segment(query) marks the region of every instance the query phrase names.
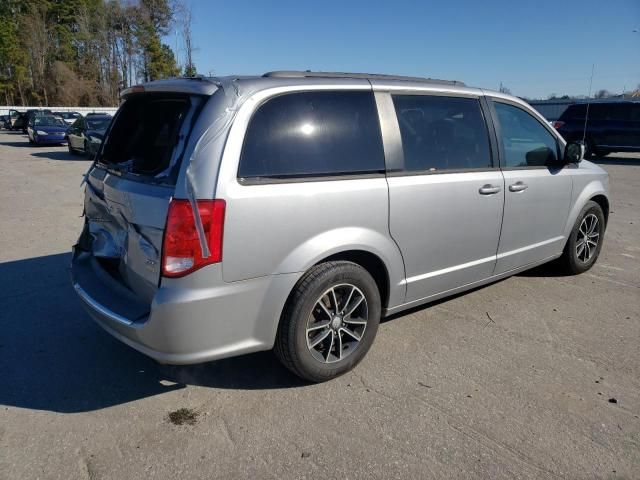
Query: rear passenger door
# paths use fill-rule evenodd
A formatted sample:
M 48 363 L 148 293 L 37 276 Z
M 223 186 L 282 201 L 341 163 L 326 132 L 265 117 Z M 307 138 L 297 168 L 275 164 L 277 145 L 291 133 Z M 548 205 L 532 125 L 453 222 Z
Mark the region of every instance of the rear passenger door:
M 495 264 L 503 211 L 504 183 L 501 172 L 493 161 L 495 142 L 490 135 L 487 123 L 488 111 L 480 97 L 376 92 L 385 142 L 390 203 L 390 232 L 402 251 L 406 272 L 406 302 L 424 299 L 492 276 Z
M 600 147 L 609 147 L 626 145 L 628 140 L 625 137 L 625 123 L 628 111 L 624 109 L 622 104 L 615 104 L 607 103 L 597 104 L 591 104 L 589 111 L 589 122 L 594 121 L 599 126 L 595 141 L 596 145 Z
M 385 174 L 385 160 L 375 100 L 370 84 L 358 81 L 356 90 L 313 90 L 289 92 L 257 100 L 257 110 L 250 115 L 251 105 L 247 102 L 237 115 L 227 141 L 215 194 L 227 201 L 223 263 L 224 281 L 235 281 L 277 273 L 298 272 L 331 255 L 346 250 L 367 250 L 382 259 L 387 266 L 391 284 L 389 305 L 399 305 L 404 299 L 404 290 L 395 288 L 403 279 L 402 258 L 388 235 L 388 190 Z
M 629 104 L 628 103 L 627 108 L 629 112 L 629 118 L 627 122 L 626 135 L 627 145 L 631 147 L 636 148 L 640 147 L 640 103 L 634 103 L 636 102 Z
M 543 122 L 519 105 L 496 98 L 493 102 L 496 116 L 496 130 L 505 184 L 504 215 L 495 273 L 497 274 L 546 259 L 561 252 L 565 243 L 564 230 L 568 216 L 572 192 L 571 167 L 559 164 L 560 149 L 557 139 Z
M 637 111 L 640 106 L 640 104 L 625 103 L 621 102 L 607 105 L 606 120 L 606 141 L 605 145 L 611 147 L 612 150 L 623 149 L 640 146 L 640 130 L 638 127 L 640 124 L 640 112 Z

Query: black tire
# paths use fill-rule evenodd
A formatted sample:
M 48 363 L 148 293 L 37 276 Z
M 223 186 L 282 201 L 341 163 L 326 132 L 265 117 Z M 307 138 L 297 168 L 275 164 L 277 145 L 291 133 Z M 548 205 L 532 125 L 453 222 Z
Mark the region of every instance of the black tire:
M 566 244 L 562 255 L 559 260 L 560 266 L 565 274 L 574 275 L 582 273 L 590 269 L 596 261 L 600 253 L 604 239 L 605 223 L 605 219 L 604 214 L 600 205 L 593 201 L 588 201 L 578 216 Z M 590 249 L 589 250 L 590 254 L 587 260 L 583 257 L 587 254 L 584 249 L 581 257 L 578 253 L 580 251 L 579 242 L 584 242 L 585 235 L 582 233 L 589 228 L 583 228 L 583 221 L 593 214 L 597 220 L 597 224 L 593 231 L 597 233 L 597 243 L 594 248 L 589 242 Z
M 585 158 L 587 159 L 594 158 L 598 158 L 604 156 L 604 152 L 596 147 L 595 143 L 592 139 L 588 138 L 585 141 Z
M 285 306 L 280 322 L 274 349 L 277 356 L 288 369 L 301 378 L 313 382 L 323 382 L 339 376 L 354 368 L 366 354 L 373 343 L 379 324 L 381 312 L 381 304 L 380 293 L 372 276 L 358 264 L 344 261 L 336 261 L 323 263 L 315 266 L 304 275 L 294 288 Z M 346 296 L 346 292 L 354 286 L 365 299 L 359 305 L 367 314 L 366 324 L 359 341 L 353 346 L 348 343 L 355 340 L 342 329 L 334 330 L 335 325 L 324 327 L 314 340 L 328 330 L 330 345 L 327 349 L 324 341 L 317 347 L 329 353 L 322 353 L 308 346 L 308 321 L 323 312 L 317 302 L 321 301 L 324 293 L 335 287 L 338 292 L 337 309 L 328 304 L 329 310 L 347 310 L 347 306 L 352 307 L 359 297 Z M 338 352 L 338 340 L 344 348 L 340 350 L 341 360 L 330 352 Z M 351 328 L 347 323 L 355 321 L 348 315 L 344 315 L 345 321 L 342 325 Z M 324 358 L 324 354 L 333 363 L 326 363 L 317 356 Z M 340 297 L 341 288 L 345 293 Z M 340 305 L 344 302 L 349 305 Z

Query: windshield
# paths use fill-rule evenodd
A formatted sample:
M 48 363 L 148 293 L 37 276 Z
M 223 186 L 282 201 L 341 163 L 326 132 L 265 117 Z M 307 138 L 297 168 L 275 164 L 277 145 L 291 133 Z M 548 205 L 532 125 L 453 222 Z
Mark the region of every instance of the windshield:
M 34 119 L 34 124 L 37 126 L 66 126 L 62 120 L 58 118 L 51 116 L 41 116 Z
M 108 126 L 110 122 L 111 118 L 100 118 L 98 119 L 87 119 L 87 124 L 89 129 L 98 130 L 105 130 Z

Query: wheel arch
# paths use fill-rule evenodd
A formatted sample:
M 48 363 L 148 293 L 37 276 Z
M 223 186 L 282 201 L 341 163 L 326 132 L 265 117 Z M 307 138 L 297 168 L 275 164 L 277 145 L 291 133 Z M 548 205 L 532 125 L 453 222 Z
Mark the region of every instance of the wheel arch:
M 605 228 L 608 223 L 608 219 L 610 208 L 609 200 L 606 196 L 602 194 L 598 194 L 588 199 L 595 202 L 602 208 L 605 220 Z
M 568 238 L 580 213 L 588 201 L 594 201 L 600 205 L 605 215 L 605 226 L 608 220 L 609 206 L 606 183 L 599 179 L 590 182 L 580 189 L 573 203 L 565 225 L 564 236 Z
M 323 263 L 331 261 L 348 261 L 357 264 L 366 270 L 373 278 L 376 283 L 381 299 L 381 303 L 383 311 L 387 308 L 389 300 L 390 290 L 390 281 L 389 272 L 383 260 L 378 256 L 370 251 L 353 249 L 335 253 L 324 258 L 317 262 L 314 266 Z

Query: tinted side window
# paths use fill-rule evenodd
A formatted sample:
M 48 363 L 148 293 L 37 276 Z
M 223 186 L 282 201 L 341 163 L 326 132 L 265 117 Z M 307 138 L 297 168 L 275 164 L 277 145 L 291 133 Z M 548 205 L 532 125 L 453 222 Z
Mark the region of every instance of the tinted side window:
M 555 137 L 535 118 L 527 112 L 517 107 L 505 103 L 494 102 L 500 127 L 500 133 L 503 150 L 505 167 L 550 166 L 558 160 L 558 147 Z
M 561 115 L 560 120 L 564 121 L 573 120 L 584 120 L 586 112 L 586 104 L 578 104 L 569 106 L 565 112 Z
M 436 171 L 454 169 L 490 168 L 492 164 L 487 130 L 478 99 L 437 96 L 413 95 L 392 95 L 402 139 L 405 167 L 405 171 Z
M 608 107 L 605 118 L 606 120 L 617 121 L 627 121 L 630 117 L 630 105 L 621 103 L 619 104 L 612 104 L 608 105 Z
M 603 120 L 607 119 L 609 112 L 609 105 L 603 104 L 589 104 L 588 115 L 589 119 L 594 120 Z
M 385 170 L 382 142 L 376 107 L 372 92 L 338 92 L 306 92 L 287 94 L 269 100 L 257 110 L 249 124 L 243 146 L 238 175 L 243 178 L 260 177 L 280 177 L 380 172 Z

